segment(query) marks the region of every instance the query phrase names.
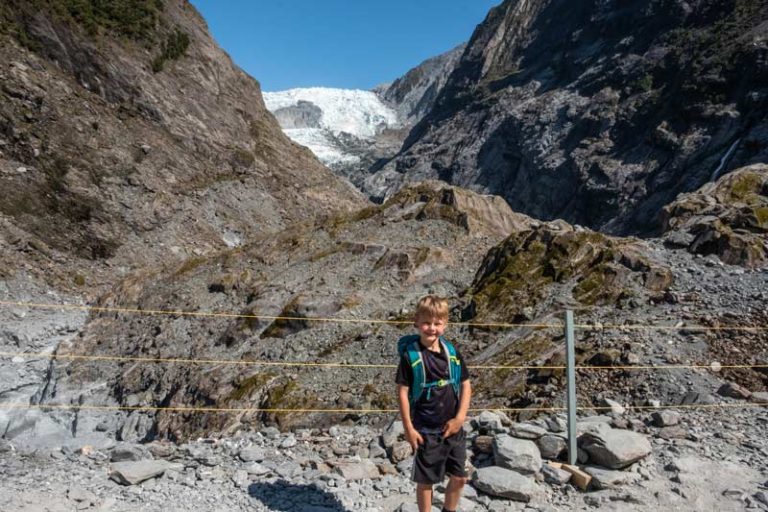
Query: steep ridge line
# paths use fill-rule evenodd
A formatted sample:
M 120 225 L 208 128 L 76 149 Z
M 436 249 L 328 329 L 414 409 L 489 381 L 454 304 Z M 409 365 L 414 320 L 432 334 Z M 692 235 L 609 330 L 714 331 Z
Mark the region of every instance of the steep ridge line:
M 31 303 L 0 300 L 0 306 L 9 306 L 51 309 L 70 309 L 99 312 L 128 313 L 150 315 L 169 315 L 204 317 L 211 317 L 242 318 L 247 319 L 311 321 L 331 323 L 348 323 L 410 325 L 413 321 L 398 320 L 360 319 L 332 317 L 300 317 L 260 315 L 214 312 L 200 312 L 165 310 L 145 310 L 133 308 L 125 308 L 62 304 Z M 740 331 L 755 332 L 768 331 L 768 326 L 744 326 L 740 325 L 730 326 L 676 325 L 671 326 L 642 324 L 574 324 L 575 328 L 586 331 L 597 331 L 629 329 L 704 331 Z M 512 328 L 524 327 L 545 329 L 550 328 L 564 328 L 564 324 L 506 323 L 449 322 L 454 326 L 477 327 Z
M 331 367 L 338 368 L 397 368 L 392 364 L 356 364 L 352 363 L 283 361 L 231 360 L 199 359 L 139 357 L 125 356 L 98 356 L 45 353 L 0 352 L 0 357 L 18 357 L 28 359 L 41 358 L 71 360 L 132 362 L 147 363 L 192 364 L 209 364 L 271 366 Z M 574 370 L 665 370 L 688 369 L 708 369 L 716 372 L 722 369 L 755 369 L 768 368 L 768 364 L 746 365 L 724 365 L 712 363 L 707 365 L 703 364 L 681 365 L 653 365 L 619 366 L 596 365 L 574 366 Z M 549 370 L 565 370 L 566 366 L 497 365 L 466 365 L 470 369 Z

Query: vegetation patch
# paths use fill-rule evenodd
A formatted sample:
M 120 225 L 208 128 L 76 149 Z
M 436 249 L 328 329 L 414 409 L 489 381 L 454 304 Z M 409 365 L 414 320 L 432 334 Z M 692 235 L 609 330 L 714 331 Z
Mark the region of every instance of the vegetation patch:
M 200 257 L 193 257 L 184 261 L 179 267 L 174 274 L 176 277 L 181 276 L 189 273 L 205 263 L 206 258 Z
M 760 192 L 762 188 L 762 177 L 755 173 L 748 172 L 742 174 L 735 178 L 730 187 L 729 194 L 729 200 L 743 202 L 747 204 L 753 204 L 760 201 Z
M 631 294 L 629 277 L 635 272 L 643 276 L 649 290 L 668 287 L 670 283 L 660 277 L 665 273 L 633 257 L 633 250 L 599 233 L 584 231 L 563 231 L 542 227 L 532 230 L 516 232 L 488 253 L 469 292 L 470 300 L 462 315 L 463 320 L 478 319 L 516 322 L 528 319 L 522 309 L 534 307 L 547 296 L 557 292 L 566 293 L 570 290 L 573 298 L 585 305 L 611 303 Z
M 186 33 L 177 28 L 168 35 L 162 45 L 161 52 L 152 62 L 152 70 L 156 73 L 162 71 L 166 62 L 176 60 L 185 54 L 190 44 L 190 38 Z M 247 167 L 253 163 L 253 156 L 249 152 L 247 157 L 244 158 L 248 161 Z
M 259 372 L 244 378 L 237 378 L 233 385 L 233 389 L 225 399 L 225 401 L 239 401 L 251 398 L 254 392 L 259 390 L 265 386 L 269 381 L 275 377 L 274 373 L 268 371 L 264 372 Z
M 42 10 L 50 12 L 56 20 L 79 25 L 91 38 L 103 33 L 109 33 L 130 38 L 137 41 L 152 42 L 160 25 L 161 14 L 164 9 L 163 0 L 6 0 L 0 8 L 0 16 L 7 31 L 14 33 L 22 44 L 28 21 L 37 13 Z

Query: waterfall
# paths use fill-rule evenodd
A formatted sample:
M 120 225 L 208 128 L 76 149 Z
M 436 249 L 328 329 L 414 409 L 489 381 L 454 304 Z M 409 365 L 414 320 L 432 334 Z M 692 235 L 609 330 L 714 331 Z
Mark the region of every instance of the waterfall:
M 715 181 L 719 176 L 726 163 L 736 148 L 741 139 L 739 138 L 733 143 L 723 157 L 722 157 L 718 166 L 712 174 L 710 180 L 711 181 Z

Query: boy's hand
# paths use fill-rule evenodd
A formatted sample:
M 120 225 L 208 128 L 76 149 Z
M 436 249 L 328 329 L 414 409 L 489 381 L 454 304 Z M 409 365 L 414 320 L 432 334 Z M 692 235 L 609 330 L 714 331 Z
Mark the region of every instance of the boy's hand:
M 443 437 L 446 438 L 451 436 L 457 433 L 462 429 L 463 425 L 463 420 L 458 418 L 454 418 L 445 423 L 443 427 Z
M 424 442 L 423 438 L 419 432 L 412 428 L 410 429 L 406 429 L 405 434 L 407 440 L 411 446 L 414 452 L 417 452 L 418 446 Z

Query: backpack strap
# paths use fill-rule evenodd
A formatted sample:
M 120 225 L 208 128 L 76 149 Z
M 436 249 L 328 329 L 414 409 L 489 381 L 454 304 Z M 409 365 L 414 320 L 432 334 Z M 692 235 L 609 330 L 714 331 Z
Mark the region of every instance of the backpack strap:
M 410 344 L 408 348 L 408 358 L 411 366 L 413 377 L 413 383 L 410 389 L 409 400 L 412 407 L 422 394 L 426 384 L 426 372 L 421 354 L 421 351 L 418 345 L 418 341 L 417 341 Z
M 409 391 L 409 402 L 412 408 L 421 395 L 425 386 L 426 374 L 419 345 L 419 335 L 409 335 L 401 338 L 398 342 L 398 350 L 401 355 L 406 355 L 407 359 L 411 366 L 413 378 L 413 381 Z
M 460 399 L 461 385 L 461 362 L 457 355 L 454 345 L 441 336 L 440 340 L 443 345 L 448 362 L 449 374 L 449 382 L 453 385 L 457 398 Z

